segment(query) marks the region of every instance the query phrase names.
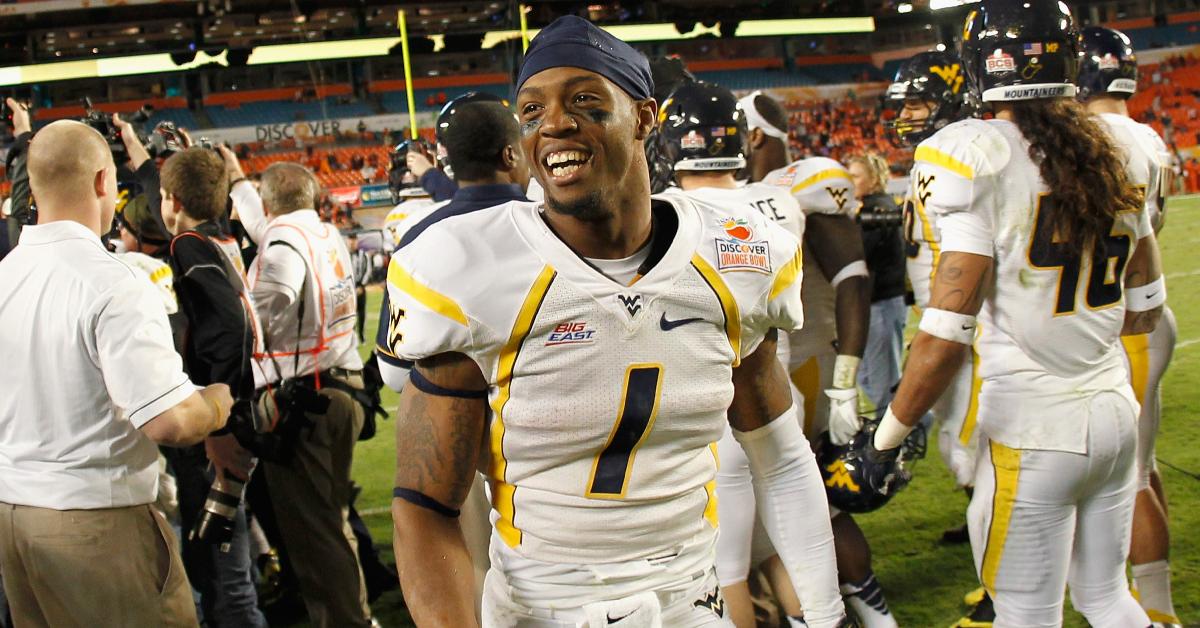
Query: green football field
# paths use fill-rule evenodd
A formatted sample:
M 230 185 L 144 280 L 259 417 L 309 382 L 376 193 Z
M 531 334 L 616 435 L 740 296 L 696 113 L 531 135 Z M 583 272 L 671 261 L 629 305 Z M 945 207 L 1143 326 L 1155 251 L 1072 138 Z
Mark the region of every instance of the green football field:
M 1200 480 L 1188 474 L 1200 473 L 1200 427 L 1196 420 L 1200 412 L 1200 319 L 1196 313 L 1200 300 L 1200 228 L 1200 196 L 1171 198 L 1161 245 L 1169 286 L 1169 301 L 1177 317 L 1179 332 L 1175 356 L 1163 382 L 1163 419 L 1156 452 L 1170 505 L 1172 579 L 1176 609 L 1185 623 L 1200 622 L 1200 546 L 1193 531 L 1200 528 Z M 968 545 L 947 546 L 938 543 L 943 530 L 961 524 L 967 499 L 956 489 L 936 450 L 936 438 L 931 438 L 929 456 L 917 466 L 913 483 L 884 509 L 858 518 L 872 544 L 875 570 L 901 626 L 928 627 L 949 626 L 965 612 L 962 595 L 977 586 Z M 374 440 L 359 444 L 355 454 L 354 477 L 364 488 L 358 506 L 390 561 L 391 518 L 388 511 L 394 466 L 394 421 L 383 421 Z M 374 610 L 384 627 L 412 625 L 399 594 L 393 591 L 374 603 Z M 1066 626 L 1086 626 L 1081 616 L 1068 609 Z M 370 292 L 369 313 L 378 312 L 380 291 Z M 385 390 L 385 407 L 396 408 L 397 395 Z M 365 356 L 371 347 L 363 346 Z

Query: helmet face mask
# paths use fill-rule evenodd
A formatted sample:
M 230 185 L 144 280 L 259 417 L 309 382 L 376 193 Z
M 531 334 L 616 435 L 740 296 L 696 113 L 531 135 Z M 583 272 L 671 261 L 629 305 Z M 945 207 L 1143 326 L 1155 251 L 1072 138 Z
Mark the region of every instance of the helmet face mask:
M 736 97 L 728 89 L 712 84 L 698 81 L 683 84 L 664 100 L 659 110 L 656 154 L 675 172 L 740 170 L 746 166 L 748 135 L 745 115 L 738 105 Z
M 885 104 L 897 110 L 897 117 L 884 125 L 892 142 L 898 146 L 914 146 L 952 122 L 971 116 L 974 109 L 969 103 L 962 65 L 956 56 L 949 52 L 933 52 L 919 53 L 901 65 L 893 82 L 884 95 Z M 929 109 L 928 116 L 920 120 L 901 120 L 899 115 L 906 103 L 916 100 L 923 101 Z
M 1065 3 L 1058 0 L 983 0 L 966 18 L 960 50 L 964 68 L 974 94 L 983 102 L 1012 101 L 1067 97 L 1072 97 L 1076 94 L 1075 81 L 1079 64 L 1079 40 L 1073 17 Z
M 1078 99 L 1084 101 L 1099 96 L 1108 96 L 1126 99 L 1132 96 L 1137 90 L 1138 73 L 1137 60 L 1130 40 L 1124 33 L 1110 28 L 1092 26 L 1083 29 L 1080 36 L 1081 48 L 1081 59 L 1079 73 L 1076 83 L 1078 87 Z

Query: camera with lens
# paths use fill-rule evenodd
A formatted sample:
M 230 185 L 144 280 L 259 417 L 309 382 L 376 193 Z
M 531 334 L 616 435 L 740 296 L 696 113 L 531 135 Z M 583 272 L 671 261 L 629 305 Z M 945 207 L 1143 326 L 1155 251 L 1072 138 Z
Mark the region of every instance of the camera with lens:
M 407 156 L 410 151 L 416 151 L 425 155 L 433 161 L 434 148 L 425 140 L 421 138 L 413 140 L 405 140 L 396 145 L 390 152 L 391 166 L 388 173 L 389 185 L 393 203 L 399 203 L 404 196 L 402 192 L 407 189 L 420 187 L 418 180 L 409 170 L 407 163 Z
M 155 125 L 146 142 L 148 153 L 155 158 L 164 158 L 182 150 L 186 144 L 183 136 L 172 121 L 162 121 Z
M 119 164 L 124 163 L 127 159 L 127 150 L 122 139 L 121 132 L 112 122 L 111 115 L 94 108 L 90 98 L 84 97 L 83 102 L 85 114 L 81 121 L 94 129 L 104 137 L 108 144 L 115 161 Z
M 219 546 L 223 552 L 228 551 L 233 532 L 235 516 L 244 496 L 246 483 L 234 476 L 217 474 L 211 485 L 202 510 L 188 538 Z M 239 400 L 231 410 L 227 425 L 240 444 L 253 452 L 248 442 L 258 430 L 259 419 L 253 402 L 248 400 Z

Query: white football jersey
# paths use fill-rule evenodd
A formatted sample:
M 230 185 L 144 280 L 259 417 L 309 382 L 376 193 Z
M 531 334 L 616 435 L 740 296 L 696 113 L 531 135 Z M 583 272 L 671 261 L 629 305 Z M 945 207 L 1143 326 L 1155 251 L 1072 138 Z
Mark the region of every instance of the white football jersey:
M 394 250 L 399 244 L 404 232 L 412 225 L 441 205 L 427 196 L 415 196 L 401 201 L 385 217 L 382 231 L 384 241 L 388 251 Z
M 541 216 L 541 203 L 515 202 L 438 221 L 394 254 L 388 273 L 389 317 L 387 344 L 397 357 L 413 361 L 451 351 L 473 358 L 489 382 L 490 418 L 485 466 L 493 500 L 494 540 L 524 557 L 553 563 L 612 563 L 662 556 L 685 546 L 709 547 L 716 529 L 715 444 L 727 425 L 726 413 L 733 396 L 732 369 L 754 350 L 772 327 L 788 332 L 801 326 L 799 242 L 793 235 L 741 203 L 714 212 L 672 192 L 654 201 L 659 226 L 677 223 L 673 240 L 651 244 L 655 263 L 630 287 L 601 274 L 555 236 Z
M 816 214 L 855 216 L 862 204 L 855 198 L 853 182 L 847 169 L 837 161 L 823 157 L 812 157 L 799 160 L 786 167 L 771 172 L 762 180 L 765 184 L 787 188 L 798 203 L 804 216 Z M 804 252 L 804 278 L 802 288 L 805 322 L 804 330 L 790 336 L 790 371 L 798 367 L 812 357 L 820 354 L 833 352 L 833 342 L 836 338 L 836 293 L 806 246 Z
M 720 213 L 729 206 L 744 206 L 759 212 L 791 232 L 800 241 L 803 237 L 805 218 L 797 202 L 785 188 L 765 184 L 760 182 L 747 184 L 734 189 L 706 187 L 686 191 L 673 189 L 712 212 Z M 779 341 L 777 355 L 785 366 L 790 363 L 790 346 L 788 342 Z
M 921 310 L 927 308 L 930 295 L 929 291 L 941 250 L 940 235 L 938 228 L 917 192 L 917 178 L 913 176 L 910 180 L 910 190 L 905 202 L 904 211 L 906 250 L 906 273 L 909 283 L 913 290 L 915 306 Z
M 1132 399 L 1118 340 L 1124 317 L 1123 284 L 1125 266 L 1139 239 L 1151 232 L 1145 210 L 1120 214 L 1107 240 L 1107 256 L 1071 254 L 1064 244 L 1035 236 L 1048 190 L 1028 152 L 1029 145 L 1014 123 L 1002 120 L 965 120 L 950 125 L 920 144 L 914 155 L 914 197 L 940 226 L 942 251 L 959 251 L 990 256 L 995 260 L 995 270 L 979 317 L 976 349 L 980 357 L 979 374 L 983 381 L 978 422 L 988 436 L 1006 446 L 1025 449 L 1048 449 L 1081 453 L 1086 452 L 1086 404 L 1091 392 L 1120 389 Z
M 1153 128 L 1135 121 L 1129 117 L 1116 114 L 1105 113 L 1098 115 L 1099 119 L 1123 152 L 1127 166 L 1127 171 L 1133 184 L 1144 190 L 1145 207 L 1150 224 L 1157 230 L 1161 224 L 1167 182 L 1166 177 L 1170 170 L 1170 152 L 1162 139 Z

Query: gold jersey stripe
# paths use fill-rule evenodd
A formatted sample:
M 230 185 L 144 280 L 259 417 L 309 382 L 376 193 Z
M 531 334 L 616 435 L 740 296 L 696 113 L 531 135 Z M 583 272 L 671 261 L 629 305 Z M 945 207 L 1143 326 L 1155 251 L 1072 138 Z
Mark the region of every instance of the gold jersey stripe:
M 408 294 L 414 299 L 431 310 L 465 326 L 469 326 L 468 319 L 459 305 L 449 298 L 420 283 L 397 264 L 394 262 L 388 265 L 387 283 Z
M 772 300 L 789 287 L 801 276 L 803 261 L 803 247 L 798 245 L 796 252 L 792 259 L 779 270 L 773 283 L 771 290 L 769 294 L 768 301 Z
M 731 292 L 719 274 L 697 253 L 692 259 L 693 265 L 716 295 L 722 307 L 725 321 L 725 330 L 734 354 L 733 363 L 734 368 L 740 365 L 741 335 L 741 324 L 739 308 Z
M 555 269 L 546 264 L 532 284 L 519 311 L 509 338 L 500 351 L 496 381 L 498 392 L 492 404 L 494 418 L 490 426 L 489 441 L 491 460 L 489 474 L 494 481 L 493 490 L 493 506 L 500 516 L 495 525 L 502 540 L 512 548 L 520 544 L 522 532 L 515 526 L 515 486 L 506 482 L 507 463 L 503 451 L 504 426 L 503 411 L 509 398 L 514 366 L 522 345 L 530 332 L 537 314 L 556 275 Z
M 703 514 L 704 519 L 715 529 L 718 528 L 718 497 L 716 493 L 716 478 L 707 482 L 704 486 L 707 496 L 707 502 Z M 708 446 L 713 456 L 715 466 L 718 471 L 720 466 L 717 443 L 712 443 Z
M 795 195 L 800 193 L 812 185 L 825 180 L 837 178 L 849 179 L 849 175 L 847 171 L 841 168 L 830 168 L 818 172 L 810 176 L 791 187 L 791 193 Z
M 965 418 L 959 434 L 959 440 L 962 445 L 967 446 L 976 428 L 979 408 L 979 397 L 982 385 L 982 381 L 979 375 L 981 360 L 979 353 L 972 348 L 972 377 L 969 400 Z M 977 321 L 976 338 L 980 337 L 981 333 Z
M 974 171 L 972 167 L 953 157 L 937 149 L 927 146 L 922 145 L 917 148 L 914 155 L 914 161 L 922 161 L 945 169 L 967 179 L 974 179 Z
M 991 459 L 995 477 L 995 489 L 992 501 L 992 510 L 981 571 L 981 579 L 984 586 L 991 595 L 995 596 L 995 583 L 998 574 L 1018 488 L 1021 452 L 993 441 L 990 444 Z
M 1136 398 L 1140 404 L 1144 404 L 1145 397 L 1149 381 L 1150 358 L 1149 345 L 1149 333 L 1127 336 L 1122 336 L 1121 340 L 1129 361 L 1132 387 Z

